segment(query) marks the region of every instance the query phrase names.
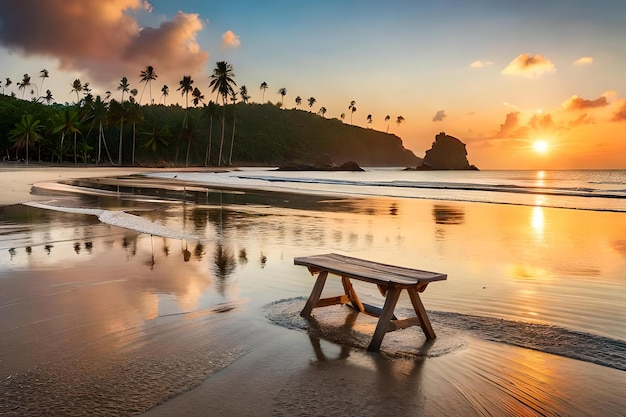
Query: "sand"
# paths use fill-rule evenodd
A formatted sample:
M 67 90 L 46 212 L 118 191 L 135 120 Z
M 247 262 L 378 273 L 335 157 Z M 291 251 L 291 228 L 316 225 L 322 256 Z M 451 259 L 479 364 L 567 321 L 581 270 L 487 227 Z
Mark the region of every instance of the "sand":
M 48 392 L 68 415 L 82 415 L 72 405 L 93 402 L 99 406 L 92 415 L 196 416 L 218 415 L 247 416 L 379 416 L 386 415 L 465 416 L 486 415 L 509 416 L 533 415 L 556 416 L 624 416 L 626 407 L 622 389 L 626 384 L 626 372 L 528 349 L 480 339 L 470 334 L 432 323 L 440 337 L 431 345 L 419 335 L 413 339 L 426 353 L 423 357 L 366 353 L 358 339 L 349 346 L 329 342 L 335 337 L 331 328 L 341 329 L 343 311 L 320 312 L 318 316 L 323 323 L 317 333 L 277 325 L 261 315 L 249 314 L 262 309 L 252 301 L 245 306 L 225 305 L 223 309 L 159 319 L 141 335 L 134 334 L 131 315 L 119 315 L 126 305 L 137 302 L 132 290 L 113 281 L 112 285 L 100 285 L 82 291 L 85 304 L 97 304 L 105 291 L 113 291 L 106 299 L 113 301 L 98 307 L 97 314 L 111 317 L 121 329 L 113 342 L 99 333 L 96 316 L 88 320 L 90 329 L 68 322 L 63 326 L 70 348 L 57 346 L 51 341 L 20 353 L 33 335 L 24 335 L 22 340 L 2 340 L 0 347 L 12 361 L 0 360 L 1 375 L 5 380 L 0 401 L 33 401 L 40 392 Z M 0 205 L 9 205 L 48 198 L 29 194 L 31 186 L 36 183 L 63 179 L 123 175 L 147 171 L 139 168 L 76 168 L 1 166 L 0 171 Z M 206 284 L 191 270 L 179 289 L 168 287 L 167 292 L 178 294 Z M 55 280 L 52 276 L 39 276 L 34 268 L 23 275 L 19 284 L 30 290 L 45 280 Z M 7 304 L 7 310 L 17 315 L 2 319 L 11 323 L 29 322 L 32 312 L 25 309 L 13 309 Z M 279 303 L 285 315 L 296 315 L 303 298 L 297 298 Z M 70 315 L 61 299 L 46 315 Z M 137 398 L 123 396 L 134 385 L 145 388 L 145 394 Z M 94 386 L 100 387 L 102 397 L 113 404 L 108 408 L 94 399 Z M 19 415 L 45 415 L 46 411 L 35 404 Z M 151 288 L 168 279 L 166 270 L 146 283 Z M 118 273 L 135 271 L 122 264 Z M 0 320 L 1 330 L 14 328 Z M 308 288 L 299 288 L 300 293 L 306 295 Z M 397 343 L 408 342 L 399 335 Z M 104 323 L 110 333 L 111 323 Z M 67 285 L 75 285 L 69 277 Z

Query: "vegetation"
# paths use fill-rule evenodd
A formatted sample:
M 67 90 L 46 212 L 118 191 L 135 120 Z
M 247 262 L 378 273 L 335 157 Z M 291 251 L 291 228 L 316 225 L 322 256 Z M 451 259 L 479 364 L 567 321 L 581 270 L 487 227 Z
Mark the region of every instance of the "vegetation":
M 322 106 L 316 113 L 313 108 L 317 101 L 314 97 L 307 98 L 308 110 L 299 110 L 303 100 L 299 95 L 295 100 L 297 107 L 289 110 L 283 105 L 287 91 L 285 87 L 277 90 L 282 100 L 275 104 L 263 100 L 267 82 L 261 83 L 262 103 L 251 103 L 246 86 L 237 87 L 231 64 L 219 61 L 209 78 L 209 86 L 216 99 L 205 103 L 205 97 L 190 76 L 184 76 L 177 89 L 184 98 L 185 108 L 177 104 L 165 105 L 170 87 L 163 85 L 159 101 L 152 98 L 151 82 L 158 78 L 152 65 L 139 72 L 138 84 L 143 84 L 137 101 L 138 89 L 132 87 L 127 77 L 122 77 L 116 89 L 121 93 L 119 102 L 107 91 L 104 97 L 92 95 L 89 84 L 76 79 L 71 85 L 71 92 L 76 94 L 76 103 L 56 104 L 49 89 L 42 97 L 34 92 L 39 89 L 27 74 L 17 83 L 18 91 L 30 90 L 32 100 L 19 99 L 9 88 L 13 82 L 7 77 L 0 96 L 0 151 L 4 160 L 19 160 L 27 162 L 113 164 L 120 165 L 179 166 L 179 152 L 185 152 L 184 166 L 247 164 L 252 165 L 279 165 L 289 163 L 309 163 L 326 154 L 338 165 L 351 159 L 361 165 L 385 165 L 416 166 L 420 160 L 403 147 L 400 139 L 394 135 L 344 124 L 345 113 L 338 119 L 326 119 L 326 108 Z M 49 73 L 44 69 L 40 72 L 41 90 Z M 352 101 L 349 107 L 351 124 L 356 102 Z M 116 148 L 118 152 L 115 163 L 110 151 Z M 148 96 L 147 104 L 141 104 L 144 93 Z M 214 116 L 220 117 L 222 123 L 213 123 Z M 399 115 L 395 123 L 400 124 L 404 119 Z M 373 115 L 368 115 L 367 122 L 371 124 Z M 213 142 L 214 135 L 221 139 Z

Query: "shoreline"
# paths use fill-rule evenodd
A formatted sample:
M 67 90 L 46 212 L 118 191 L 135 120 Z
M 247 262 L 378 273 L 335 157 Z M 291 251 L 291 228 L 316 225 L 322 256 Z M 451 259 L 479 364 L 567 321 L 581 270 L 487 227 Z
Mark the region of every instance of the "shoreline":
M 310 416 L 338 414 L 372 416 L 383 414 L 444 416 L 449 415 L 510 415 L 531 414 L 587 416 L 597 415 L 620 416 L 626 403 L 619 388 L 626 382 L 626 372 L 506 344 L 479 339 L 461 330 L 450 331 L 440 323 L 436 323 L 440 336 L 436 343 L 462 342 L 461 347 L 435 357 L 401 358 L 369 353 L 314 337 L 306 332 L 277 325 L 260 312 L 267 308 L 255 299 L 255 286 L 239 296 L 235 304 L 225 304 L 213 313 L 204 310 L 172 316 L 159 314 L 148 321 L 150 330 L 143 330 L 141 335 L 132 336 L 126 332 L 137 333 L 143 326 L 129 325 L 113 338 L 129 338 L 120 347 L 136 346 L 136 352 L 120 363 L 111 362 L 109 372 L 85 382 L 107 386 L 106 378 L 117 382 L 130 370 L 134 370 L 137 383 L 148 373 L 160 371 L 154 357 L 173 366 L 177 360 L 198 358 L 197 368 L 210 367 L 208 373 L 182 389 L 170 391 L 143 414 L 128 403 L 126 415 L 162 416 L 249 415 L 295 415 Z M 0 198 L 2 206 L 51 197 L 30 195 L 30 188 L 38 182 L 92 177 L 137 174 L 150 171 L 144 168 L 104 168 L 100 173 L 88 168 L 35 169 L 17 178 L 5 179 L 7 171 L 0 165 L 0 187 L 12 184 L 15 189 Z M 51 384 L 63 376 L 62 363 L 34 355 L 43 382 L 54 373 Z M 149 273 L 128 265 L 120 264 L 119 273 L 136 275 L 133 286 Z M 309 292 L 313 282 L 305 271 L 299 271 L 304 283 L 293 290 L 301 296 Z M 81 366 L 90 355 L 81 347 L 68 358 Z M 320 312 L 318 317 L 328 325 L 342 325 L 343 318 Z M 436 293 L 428 290 L 426 309 L 436 304 Z M 44 276 L 34 270 L 28 273 L 39 286 Z M 263 270 L 273 275 L 277 273 L 271 263 L 264 269 L 254 269 L 256 276 Z M 365 206 L 346 212 L 345 219 L 370 208 Z M 120 282 L 94 286 L 99 292 Z M 264 286 L 262 276 L 246 278 Z M 307 202 L 293 202 L 294 207 L 306 207 Z M 241 277 L 240 291 L 244 290 L 245 275 Z M 63 384 L 49 387 L 62 392 Z M 166 258 L 157 258 L 157 265 L 162 265 Z M 169 283 L 165 288 L 166 294 L 173 291 Z M 283 279 L 294 280 L 289 272 Z M 95 364 L 104 359 L 94 356 Z M 23 275 L 16 283 L 26 281 Z M 23 390 L 28 392 L 28 379 Z M 201 272 L 195 279 L 203 280 Z M 578 381 L 593 381 L 589 385 Z

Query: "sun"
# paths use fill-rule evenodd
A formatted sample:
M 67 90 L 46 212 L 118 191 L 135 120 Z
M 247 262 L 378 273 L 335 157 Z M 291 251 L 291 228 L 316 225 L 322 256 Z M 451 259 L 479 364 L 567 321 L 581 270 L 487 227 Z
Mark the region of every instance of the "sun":
M 533 148 L 535 152 L 539 154 L 543 154 L 547 153 L 549 149 L 549 145 L 547 141 L 540 139 L 542 140 L 537 140 L 533 142 Z

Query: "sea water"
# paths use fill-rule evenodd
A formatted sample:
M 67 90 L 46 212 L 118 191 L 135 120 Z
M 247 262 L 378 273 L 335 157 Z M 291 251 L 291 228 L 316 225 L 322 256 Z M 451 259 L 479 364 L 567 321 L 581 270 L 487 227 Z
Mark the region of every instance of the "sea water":
M 478 202 L 606 211 L 626 211 L 626 170 L 517 171 L 409 171 L 399 168 L 366 168 L 364 172 L 311 171 L 301 172 L 280 171 L 273 169 L 244 169 L 212 174 L 187 172 L 149 174 L 156 177 L 172 177 L 209 184 L 239 187 L 259 187 L 287 191 L 324 193 L 336 195 L 347 194 L 351 195 L 414 198 L 437 200 Z
M 91 197 L 78 197 L 70 214 L 65 202 L 57 214 L 47 216 L 36 208 L 28 208 L 26 215 L 15 208 L 15 219 L 3 225 L 0 241 L 0 273 L 7 282 L 25 271 L 53 277 L 52 271 L 64 270 L 63 281 L 53 286 L 68 291 L 92 276 L 83 274 L 96 264 L 104 282 L 88 282 L 91 286 L 122 287 L 114 298 L 126 298 L 129 284 L 137 294 L 148 293 L 152 302 L 143 304 L 133 321 L 218 309 L 224 312 L 244 303 L 252 316 L 263 308 L 271 318 L 273 308 L 297 312 L 297 308 L 277 301 L 301 305 L 313 282 L 305 269 L 293 265 L 293 257 L 328 252 L 337 252 L 378 261 L 446 273 L 449 280 L 431 284 L 423 296 L 424 304 L 441 330 L 439 344 L 458 339 L 453 329 L 482 337 L 597 363 L 618 369 L 626 369 L 626 176 L 626 171 L 472 171 L 428 172 L 386 168 L 367 169 L 363 172 L 285 172 L 268 169 L 249 168 L 217 173 L 169 172 L 146 174 L 158 186 L 159 179 L 175 179 L 182 186 L 206 186 L 206 199 L 199 202 L 175 201 L 137 186 L 132 193 L 98 195 L 97 180 Z M 145 222 L 125 233 L 93 225 L 92 210 L 126 211 L 174 232 L 163 237 Z M 355 282 L 364 301 L 381 303 L 376 290 Z M 26 294 L 9 296 L 0 307 L 8 311 L 33 296 Z M 156 271 L 164 274 L 159 283 L 131 278 Z M 399 308 L 410 308 L 410 301 L 401 298 Z M 299 327 L 296 313 L 291 323 L 281 323 L 291 327 Z M 179 240 L 171 236 L 197 236 L 193 239 Z M 82 183 L 81 194 L 91 185 Z M 282 191 L 260 194 L 258 190 Z

